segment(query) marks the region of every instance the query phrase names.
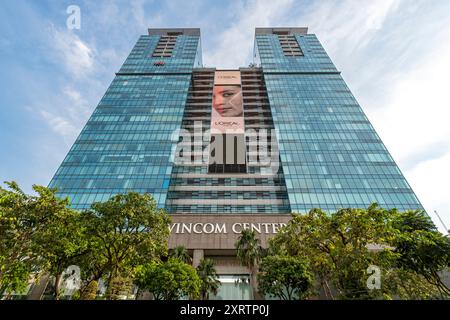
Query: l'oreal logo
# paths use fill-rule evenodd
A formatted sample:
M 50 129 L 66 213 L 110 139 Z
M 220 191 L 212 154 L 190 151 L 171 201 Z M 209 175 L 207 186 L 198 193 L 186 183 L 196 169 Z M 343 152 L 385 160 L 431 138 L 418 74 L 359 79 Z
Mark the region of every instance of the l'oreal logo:
M 215 121 L 215 125 L 225 126 L 229 127 L 231 126 L 235 126 L 239 125 L 238 122 L 230 121 Z

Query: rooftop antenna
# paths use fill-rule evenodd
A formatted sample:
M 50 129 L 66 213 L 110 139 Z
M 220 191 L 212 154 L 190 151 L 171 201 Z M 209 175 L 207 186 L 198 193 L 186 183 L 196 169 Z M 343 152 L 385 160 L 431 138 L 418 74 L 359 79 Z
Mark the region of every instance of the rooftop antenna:
M 448 235 L 449 233 L 449 228 L 448 230 L 445 224 L 436 210 L 434 210 L 434 212 L 437 216 L 439 220 L 444 228 L 444 231 L 445 229 Z

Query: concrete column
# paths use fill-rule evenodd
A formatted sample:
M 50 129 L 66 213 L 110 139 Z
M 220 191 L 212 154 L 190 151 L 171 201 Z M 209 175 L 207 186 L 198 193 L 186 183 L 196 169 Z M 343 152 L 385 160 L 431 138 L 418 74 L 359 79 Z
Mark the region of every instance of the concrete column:
M 200 260 L 204 258 L 204 250 L 200 249 L 195 249 L 193 252 L 193 262 L 192 264 L 195 269 L 200 263 Z

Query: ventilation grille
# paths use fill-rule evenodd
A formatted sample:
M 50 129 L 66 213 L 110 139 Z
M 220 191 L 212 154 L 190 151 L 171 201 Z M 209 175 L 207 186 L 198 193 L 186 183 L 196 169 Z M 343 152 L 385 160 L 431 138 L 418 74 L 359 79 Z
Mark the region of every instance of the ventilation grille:
M 278 34 L 278 38 L 284 54 L 286 56 L 302 56 L 304 55 L 294 35 L 290 35 Z

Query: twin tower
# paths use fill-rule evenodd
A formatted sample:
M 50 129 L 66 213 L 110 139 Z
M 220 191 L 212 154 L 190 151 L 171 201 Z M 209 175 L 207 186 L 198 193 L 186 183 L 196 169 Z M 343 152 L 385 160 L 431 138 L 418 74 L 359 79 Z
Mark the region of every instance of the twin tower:
M 215 258 L 218 272 L 224 278 L 247 274 L 235 260 L 234 244 L 237 235 L 232 229 L 255 228 L 263 243 L 281 226 L 289 220 L 291 212 L 304 213 L 315 207 L 332 213 L 341 208 L 366 208 L 374 201 L 384 208 L 423 209 L 420 203 L 316 36 L 308 33 L 308 28 L 255 28 L 254 62 L 250 66 L 232 70 L 221 70 L 203 67 L 199 29 L 149 29 L 147 34 L 140 37 L 50 183 L 50 187 L 58 187 L 60 196 L 69 196 L 73 208 L 86 209 L 94 202 L 105 201 L 115 194 L 133 191 L 153 194 L 159 206 L 165 208 L 173 217 L 171 247 L 182 243 L 194 255 L 194 264 L 203 256 Z M 215 232 L 217 225 L 221 229 L 229 232 Z

